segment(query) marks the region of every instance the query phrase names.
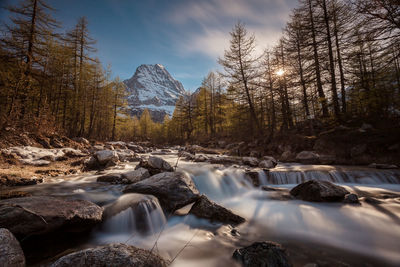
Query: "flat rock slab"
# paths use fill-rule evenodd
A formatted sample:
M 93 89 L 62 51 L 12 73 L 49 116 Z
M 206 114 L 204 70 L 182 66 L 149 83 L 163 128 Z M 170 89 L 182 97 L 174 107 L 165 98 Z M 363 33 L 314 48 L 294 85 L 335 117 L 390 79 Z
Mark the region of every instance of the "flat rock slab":
M 341 201 L 344 199 L 345 195 L 350 193 L 343 187 L 339 186 L 327 181 L 311 180 L 302 183 L 293 188 L 289 193 L 296 198 L 307 201 L 320 202 L 330 202 Z
M 13 234 L 19 238 L 23 238 L 32 235 L 39 235 L 60 230 L 64 231 L 81 232 L 89 229 L 96 224 L 101 222 L 103 209 L 95 204 L 85 200 L 66 200 L 54 197 L 40 196 L 29 197 L 0 200 L 0 226 L 9 229 Z
M 0 228 L 0 266 L 5 267 L 25 267 L 25 257 L 21 247 L 19 243 L 12 233 L 8 230 L 4 228 Z
M 187 205 L 197 200 L 199 196 L 199 193 L 191 179 L 187 174 L 179 172 L 162 172 L 164 173 L 157 174 L 139 182 L 129 185 L 124 189 L 123 193 L 137 193 L 153 195 L 157 197 L 162 207 L 168 212 L 172 212 Z
M 245 219 L 235 214 L 229 210 L 209 200 L 206 196 L 202 195 L 194 204 L 190 210 L 189 213 L 194 215 L 200 218 L 204 218 L 209 220 L 213 222 L 220 222 L 226 224 L 230 224 L 234 226 L 245 222 Z
M 101 267 L 105 266 L 122 267 L 130 266 L 145 267 L 166 267 L 169 263 L 157 255 L 152 252 L 121 243 L 111 244 L 94 248 L 91 248 L 76 252 L 62 257 L 52 264 L 51 267 L 68 267 L 72 266 L 89 267 Z
M 256 242 L 251 245 L 246 247 L 235 250 L 233 254 L 233 259 L 239 262 L 242 266 L 247 267 L 259 267 L 263 266 L 274 267 L 291 267 L 289 260 L 284 248 L 280 244 L 272 242 Z

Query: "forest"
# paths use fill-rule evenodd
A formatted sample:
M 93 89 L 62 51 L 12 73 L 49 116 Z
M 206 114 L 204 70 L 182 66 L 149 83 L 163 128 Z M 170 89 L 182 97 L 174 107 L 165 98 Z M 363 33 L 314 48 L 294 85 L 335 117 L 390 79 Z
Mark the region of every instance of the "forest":
M 118 77 L 113 79 L 111 66 L 104 67 L 96 56 L 95 41 L 90 35 L 88 28 L 88 20 L 84 17 L 79 18 L 74 28 L 63 31 L 60 24 L 52 16 L 54 9 L 43 0 L 25 1 L 23 5 L 6 7 L 11 14 L 11 22 L 5 25 L 1 38 L 0 63 L 0 129 L 8 127 L 21 128 L 29 131 L 60 132 L 70 137 L 81 136 L 98 140 L 150 140 L 156 143 L 177 143 L 213 140 L 224 138 L 228 140 L 250 140 L 257 137 L 271 140 L 277 135 L 289 132 L 300 132 L 312 136 L 317 131 L 360 121 L 382 125 L 391 125 L 400 119 L 400 8 L 396 1 L 372 0 L 365 1 L 333 0 L 301 0 L 292 12 L 277 44 L 258 55 L 255 37 L 241 21 L 236 24 L 230 33 L 230 44 L 222 57 L 218 59 L 221 71 L 212 71 L 206 75 L 198 90 L 180 98 L 172 118 L 166 116 L 162 124 L 153 122 L 149 113 L 145 111 L 140 118 L 130 116 L 127 107 L 125 86 Z

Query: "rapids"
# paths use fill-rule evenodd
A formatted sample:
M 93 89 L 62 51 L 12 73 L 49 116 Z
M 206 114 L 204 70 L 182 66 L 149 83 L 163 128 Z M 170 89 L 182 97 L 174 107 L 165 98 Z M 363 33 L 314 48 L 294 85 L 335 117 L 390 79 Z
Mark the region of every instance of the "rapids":
M 258 241 L 270 240 L 281 243 L 287 250 L 294 266 L 303 266 L 310 262 L 323 266 L 364 266 L 368 263 L 373 266 L 400 266 L 400 172 L 396 170 L 377 170 L 363 167 L 333 166 L 323 165 L 279 164 L 276 168 L 269 171 L 257 170 L 261 187 L 254 187 L 250 180 L 246 179 L 245 170 L 237 166 L 227 168 L 220 165 L 190 162 L 179 160 L 178 170 L 187 172 L 201 193 L 246 219 L 246 223 L 238 226 L 234 232 L 230 226 L 214 223 L 185 214 L 189 210 L 184 208 L 176 215 L 164 214 L 156 198 L 150 196 L 134 194 L 122 195 L 123 185 L 112 185 L 95 182 L 98 176 L 94 172 L 52 179 L 43 184 L 22 188 L 36 195 L 53 195 L 86 199 L 105 207 L 108 216 L 104 223 L 93 231 L 89 240 L 81 247 L 114 242 L 124 242 L 154 251 L 172 262 L 172 266 L 238 266 L 231 258 L 234 249 Z M 380 204 L 369 201 L 362 201 L 362 205 L 347 205 L 339 203 L 315 203 L 289 199 L 288 191 L 299 183 L 309 179 L 327 180 L 343 186 L 363 199 L 376 199 Z M 176 152 L 161 156 L 173 165 L 177 162 Z M 136 164 L 124 164 L 111 172 L 133 168 Z M 262 184 L 279 189 L 278 191 L 261 191 Z

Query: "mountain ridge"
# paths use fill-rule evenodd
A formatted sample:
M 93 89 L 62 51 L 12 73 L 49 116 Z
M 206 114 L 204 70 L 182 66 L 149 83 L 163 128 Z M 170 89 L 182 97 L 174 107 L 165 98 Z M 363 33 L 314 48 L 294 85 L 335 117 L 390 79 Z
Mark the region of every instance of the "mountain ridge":
M 186 94 L 186 92 L 181 82 L 173 78 L 163 65 L 159 64 L 141 64 L 136 70 L 132 77 L 123 81 L 127 88 L 128 94 L 128 102 L 131 115 L 135 115 L 139 117 L 145 109 L 149 109 L 152 119 L 161 123 L 166 115 L 172 116 L 175 106 L 176 101 L 182 96 Z

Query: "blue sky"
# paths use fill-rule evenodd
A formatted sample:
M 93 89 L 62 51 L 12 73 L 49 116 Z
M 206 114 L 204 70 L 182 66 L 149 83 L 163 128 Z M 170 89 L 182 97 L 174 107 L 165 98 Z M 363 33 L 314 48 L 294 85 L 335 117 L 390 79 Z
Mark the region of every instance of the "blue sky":
M 47 0 L 47 2 L 57 10 L 53 17 L 62 22 L 64 30 L 72 28 L 80 15 L 88 18 L 90 32 L 93 38 L 97 40 L 96 48 L 98 49 L 97 55 L 105 66 L 111 64 L 114 76 L 118 75 L 123 79 L 130 78 L 139 65 L 160 63 L 166 67 L 173 77 L 182 82 L 186 90 L 194 90 L 200 85 L 203 78 L 209 71 L 219 69 L 217 59 L 229 45 L 229 32 L 238 20 L 244 21 L 250 33 L 255 33 L 259 51 L 274 44 L 279 37 L 292 8 L 296 7 L 298 0 L 64 0 Z M 2 4 L 16 4 L 19 0 L 1 0 Z M 0 11 L 0 17 L 2 21 L 7 15 L 4 11 Z

